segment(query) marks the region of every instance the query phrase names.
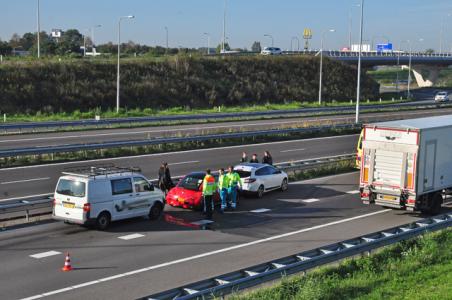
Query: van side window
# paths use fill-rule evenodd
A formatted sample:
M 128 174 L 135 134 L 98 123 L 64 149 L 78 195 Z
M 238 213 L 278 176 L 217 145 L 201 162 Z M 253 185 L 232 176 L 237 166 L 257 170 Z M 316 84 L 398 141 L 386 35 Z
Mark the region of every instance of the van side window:
M 121 179 L 111 180 L 112 190 L 112 194 L 115 195 L 125 194 L 129 193 L 133 193 L 132 184 L 132 182 L 130 178 L 125 178 Z
M 152 191 L 154 190 L 152 185 L 149 184 L 144 178 L 140 177 L 134 177 L 133 181 L 134 179 L 135 192 L 139 193 L 142 192 L 147 192 Z

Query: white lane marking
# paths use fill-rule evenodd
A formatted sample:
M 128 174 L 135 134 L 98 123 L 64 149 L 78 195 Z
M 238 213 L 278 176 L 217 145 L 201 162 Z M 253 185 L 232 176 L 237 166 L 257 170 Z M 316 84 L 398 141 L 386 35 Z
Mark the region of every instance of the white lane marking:
M 313 198 L 311 199 L 302 200 L 302 202 L 307 203 L 312 203 L 320 201 L 319 199 Z
M 279 151 L 282 153 L 291 152 L 303 151 L 306 149 L 302 148 L 299 148 L 301 149 L 293 149 Z
M 260 209 L 256 209 L 249 212 L 253 213 L 264 213 L 270 211 L 271 211 L 271 209 L 262 208 Z
M 361 192 L 358 190 L 354 190 L 346 192 L 347 194 L 351 194 L 351 195 L 355 194 L 359 194 Z
M 55 251 L 49 251 L 47 252 L 39 253 L 31 255 L 29 256 L 36 259 L 39 259 L 47 257 L 61 254 L 61 252 Z
M 133 234 L 131 234 L 119 237 L 117 238 L 124 240 L 128 240 L 144 237 L 145 235 L 137 233 Z
M 200 163 L 200 161 L 186 161 L 184 162 L 168 163 L 168 165 L 176 165 L 189 164 Z
M 257 147 L 269 145 L 284 144 L 294 143 L 299 142 L 306 142 L 318 140 L 324 140 L 344 138 L 356 136 L 360 136 L 357 134 L 350 135 L 346 135 L 306 139 L 292 140 L 288 141 L 272 142 L 256 144 L 241 145 L 220 147 L 205 149 L 198 149 L 161 153 L 147 154 L 141 155 L 110 158 L 96 159 L 92 160 L 80 161 L 75 161 L 49 164 L 45 164 L 29 166 L 25 166 L 8 168 L 4 168 L 0 169 L 0 171 L 6 171 L 22 169 L 35 168 L 39 168 L 44 167 L 65 165 L 80 164 L 88 164 L 93 162 L 110 161 L 128 159 L 142 158 L 147 157 L 156 157 L 168 155 L 172 155 L 192 153 L 202 152 L 215 151 L 226 149 L 247 148 L 257 146 Z
M 199 220 L 201 221 L 192 222 L 191 224 L 195 225 L 199 225 L 200 226 L 210 224 L 214 222 L 215 221 L 209 220 Z
M 73 290 L 95 284 L 129 276 L 174 265 L 198 259 L 239 249 L 287 237 L 319 229 L 344 223 L 377 215 L 391 211 L 391 209 L 386 209 L 378 211 L 332 222 L 298 230 L 262 239 L 225 248 L 203 253 L 196 255 L 171 261 L 168 262 L 139 269 L 125 273 L 119 274 L 101 279 L 80 284 L 61 289 L 65 291 L 68 289 Z M 36 295 L 31 297 L 22 299 L 22 300 L 29 299 L 37 299 L 45 297 L 46 292 L 42 294 Z
M 12 184 L 28 182 L 37 181 L 41 181 L 48 180 L 51 178 L 49 177 L 44 177 L 40 178 L 36 178 L 21 180 L 5 182 L 1 182 L 0 184 L 3 185 Z

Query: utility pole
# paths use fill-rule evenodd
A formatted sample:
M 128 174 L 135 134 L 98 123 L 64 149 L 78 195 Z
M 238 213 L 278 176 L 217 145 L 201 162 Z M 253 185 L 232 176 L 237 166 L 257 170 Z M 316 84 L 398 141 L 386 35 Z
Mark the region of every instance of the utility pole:
M 120 105 L 120 55 L 121 35 L 121 21 L 125 19 L 132 19 L 134 18 L 133 14 L 128 16 L 124 16 L 119 18 L 118 25 L 118 39 L 117 68 L 117 85 L 116 104 L 116 112 L 119 113 Z
M 37 0 L 37 55 L 39 59 L 40 57 L 40 23 L 40 0 Z
M 356 103 L 356 108 L 355 123 L 359 123 L 359 113 L 360 97 L 360 93 L 361 73 L 361 58 L 362 52 L 363 32 L 363 27 L 364 7 L 364 0 L 361 0 L 361 6 L 360 27 L 360 41 L 359 48 L 358 65 L 357 82 Z
M 224 0 L 224 8 L 223 25 L 223 37 L 222 42 L 221 53 L 223 53 L 225 52 L 226 34 L 226 20 L 227 4 L 227 0 Z

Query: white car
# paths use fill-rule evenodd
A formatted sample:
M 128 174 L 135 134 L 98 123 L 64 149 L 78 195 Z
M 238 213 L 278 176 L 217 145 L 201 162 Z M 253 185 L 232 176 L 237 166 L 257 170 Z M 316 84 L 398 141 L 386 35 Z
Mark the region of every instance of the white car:
M 98 229 L 105 231 L 112 221 L 138 217 L 147 216 L 151 219 L 158 219 L 164 208 L 164 195 L 162 191 L 156 188 L 140 173 L 131 169 L 118 168 L 114 167 L 106 168 L 91 167 L 86 169 L 69 173 L 64 171 L 57 184 L 54 195 L 53 218 L 70 223 L 85 225 L 96 225 Z
M 452 97 L 451 96 L 447 91 L 441 91 L 436 94 L 434 99 L 436 103 L 437 102 L 443 102 L 450 101 Z
M 261 52 L 262 55 L 280 55 L 282 54 L 282 50 L 280 48 L 274 47 L 265 47 Z
M 253 163 L 243 163 L 234 167 L 234 170 L 240 175 L 241 179 L 242 192 L 247 192 L 254 193 L 260 199 L 264 194 L 266 192 L 278 189 L 285 192 L 288 188 L 288 175 L 284 172 L 275 167 L 267 164 Z

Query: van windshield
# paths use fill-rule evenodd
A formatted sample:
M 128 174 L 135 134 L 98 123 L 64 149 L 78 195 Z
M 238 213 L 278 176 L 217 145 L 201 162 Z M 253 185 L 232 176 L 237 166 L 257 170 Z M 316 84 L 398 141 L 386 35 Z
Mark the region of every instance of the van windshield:
M 85 195 L 86 184 L 84 182 L 65 179 L 60 179 L 60 180 L 57 187 L 57 193 L 63 195 L 75 197 L 84 197 Z

